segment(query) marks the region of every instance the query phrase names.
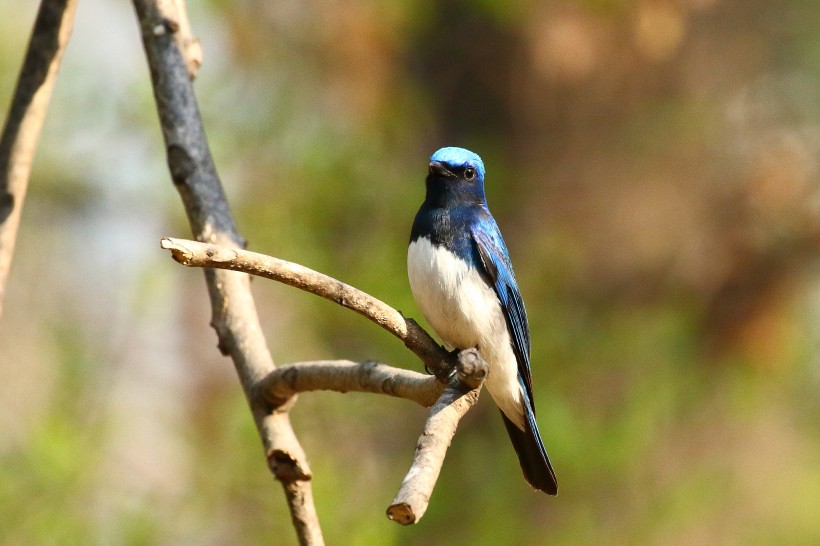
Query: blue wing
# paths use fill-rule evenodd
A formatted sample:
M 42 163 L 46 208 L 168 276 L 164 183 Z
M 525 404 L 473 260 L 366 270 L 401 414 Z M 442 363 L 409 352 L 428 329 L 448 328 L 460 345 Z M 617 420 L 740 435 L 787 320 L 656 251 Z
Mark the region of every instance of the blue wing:
M 471 228 L 472 237 L 475 243 L 484 269 L 501 303 L 511 337 L 513 351 L 517 359 L 519 378 L 529 400 L 533 401 L 530 367 L 530 339 L 528 323 L 525 308 L 515 278 L 510 258 L 501 234 L 493 218 L 488 215 L 478 220 Z
M 493 218 L 487 213 L 471 225 L 471 232 L 484 272 L 492 285 L 499 299 L 511 337 L 512 348 L 517 360 L 519 381 L 524 391 L 523 401 L 524 429 L 520 429 L 502 413 L 505 425 L 518 457 L 526 479 L 535 488 L 551 495 L 557 494 L 558 487 L 556 478 L 539 433 L 535 419 L 535 411 L 530 369 L 530 340 L 528 323 L 525 308 L 516 281 L 507 249 L 499 230 Z

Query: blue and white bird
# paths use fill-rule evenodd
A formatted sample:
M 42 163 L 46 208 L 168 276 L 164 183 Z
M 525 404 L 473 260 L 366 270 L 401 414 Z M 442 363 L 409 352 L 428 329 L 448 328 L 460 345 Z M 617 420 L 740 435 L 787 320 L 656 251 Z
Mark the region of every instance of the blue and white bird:
M 479 156 L 463 148 L 445 147 L 431 155 L 426 183 L 426 198 L 414 220 L 408 252 L 408 276 L 413 295 L 424 316 L 449 349 L 477 348 L 489 367 L 486 388 L 499 408 L 525 477 L 532 487 L 552 495 L 557 494 L 557 481 L 536 425 L 530 368 L 530 339 L 527 317 L 504 240 L 486 202 L 484 187 L 485 166 Z

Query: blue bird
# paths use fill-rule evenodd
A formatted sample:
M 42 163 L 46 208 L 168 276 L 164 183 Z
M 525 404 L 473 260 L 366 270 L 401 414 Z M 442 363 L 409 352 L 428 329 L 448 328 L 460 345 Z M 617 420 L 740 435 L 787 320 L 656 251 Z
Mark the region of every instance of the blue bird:
M 530 370 L 530 341 L 527 317 L 504 240 L 487 204 L 484 189 L 485 168 L 479 156 L 463 148 L 445 147 L 431 155 L 426 183 L 426 198 L 415 218 L 408 247 L 408 276 L 414 298 L 427 320 L 449 349 L 477 348 L 490 368 L 485 386 L 499 409 L 526 479 L 532 487 L 552 495 L 557 494 L 557 481 L 537 428 Z

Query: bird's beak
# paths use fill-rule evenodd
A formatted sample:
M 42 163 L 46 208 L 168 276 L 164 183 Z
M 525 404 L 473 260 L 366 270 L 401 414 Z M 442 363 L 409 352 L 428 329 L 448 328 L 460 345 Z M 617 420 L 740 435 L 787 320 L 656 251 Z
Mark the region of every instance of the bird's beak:
M 429 171 L 431 175 L 444 176 L 454 176 L 454 174 L 450 171 L 447 168 L 443 163 L 436 161 L 431 161 L 429 165 Z

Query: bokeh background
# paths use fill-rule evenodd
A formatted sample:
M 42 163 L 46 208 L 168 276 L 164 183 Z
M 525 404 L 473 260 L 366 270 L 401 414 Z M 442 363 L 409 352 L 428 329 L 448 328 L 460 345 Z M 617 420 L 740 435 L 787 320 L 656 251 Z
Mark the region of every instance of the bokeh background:
M 304 394 L 291 416 L 314 469 L 315 498 L 329 544 L 820 544 L 820 271 L 814 258 L 820 247 L 820 4 L 812 0 L 575 0 L 539 1 L 209 0 L 188 6 L 206 57 L 196 87 L 217 163 L 241 230 L 254 250 L 296 261 L 354 284 L 419 319 L 406 282 L 405 254 L 409 228 L 422 198 L 427 156 L 442 145 L 468 146 L 486 159 L 488 199 L 509 245 L 530 317 L 538 420 L 562 486 L 557 499 L 532 492 L 524 481 L 496 410 L 486 396 L 461 424 L 427 514 L 418 526 L 401 528 L 383 516 L 409 464 L 425 412 L 407 402 L 368 395 Z M 189 235 L 181 204 L 170 182 L 133 10 L 127 1 L 83 0 L 47 119 L 30 186 L 0 334 L 0 540 L 1 544 L 294 544 L 282 491 L 270 476 L 230 361 L 218 355 L 201 272 L 180 267 L 158 248 L 159 237 Z M 393 338 L 358 316 L 297 290 L 258 280 L 253 285 L 276 362 L 326 358 L 376 359 L 416 370 L 421 365 Z M 8 105 L 38 3 L 0 0 L 0 106 Z

